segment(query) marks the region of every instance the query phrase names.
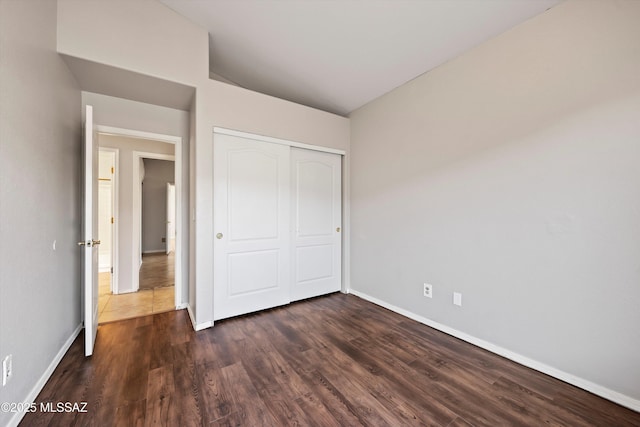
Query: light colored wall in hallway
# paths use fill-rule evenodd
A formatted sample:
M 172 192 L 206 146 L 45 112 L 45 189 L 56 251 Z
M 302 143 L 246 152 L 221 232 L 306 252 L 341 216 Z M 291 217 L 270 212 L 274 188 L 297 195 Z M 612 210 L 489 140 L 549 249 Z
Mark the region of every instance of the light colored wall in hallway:
M 133 292 L 131 279 L 134 272 L 140 266 L 132 265 L 132 255 L 133 212 L 133 151 L 148 152 L 173 155 L 175 146 L 172 144 L 155 141 L 109 135 L 99 135 L 99 146 L 119 149 L 118 186 L 118 209 L 117 213 L 118 227 L 117 243 L 118 247 L 118 289 L 120 293 Z
M 166 237 L 166 215 L 167 183 L 174 183 L 174 162 L 154 159 L 144 159 L 144 164 L 145 176 L 143 181 L 142 196 L 142 252 L 157 252 L 166 250 L 166 243 L 162 243 L 162 239 Z
M 640 408 L 640 186 L 640 50 L 640 1 L 567 1 L 376 100 L 352 114 L 352 289 L 557 369 L 618 395 Z M 422 298 L 423 281 L 434 285 L 433 299 Z M 463 307 L 452 305 L 452 292 L 462 292 Z
M 13 375 L 8 384 L 0 389 L 0 402 L 26 402 L 35 397 L 36 386 L 64 346 L 81 325 L 80 296 L 80 269 L 81 251 L 76 244 L 81 237 L 81 137 L 80 90 L 71 73 L 56 52 L 56 1 L 0 1 L 0 237 L 0 358 L 13 354 Z M 0 425 L 8 425 L 14 414 L 0 410 Z

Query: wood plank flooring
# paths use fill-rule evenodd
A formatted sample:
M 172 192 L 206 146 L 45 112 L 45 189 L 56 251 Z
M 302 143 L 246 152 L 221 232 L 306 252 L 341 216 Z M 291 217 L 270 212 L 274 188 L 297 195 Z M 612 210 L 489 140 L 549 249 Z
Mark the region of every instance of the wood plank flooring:
M 87 413 L 28 413 L 23 420 L 22 426 L 133 426 L 156 425 L 179 426 L 506 426 L 640 426 L 640 414 L 502 358 L 353 296 L 333 294 L 254 314 L 218 322 L 214 328 L 196 332 L 192 330 L 186 311 L 174 311 L 99 326 L 94 357 L 83 358 L 81 334 L 72 346 L 39 396 L 36 402 L 87 402 Z
M 169 254 L 161 253 L 142 254 L 142 264 L 140 268 L 139 279 L 139 289 L 144 290 L 162 287 L 174 286 L 175 280 L 175 255 L 173 252 Z

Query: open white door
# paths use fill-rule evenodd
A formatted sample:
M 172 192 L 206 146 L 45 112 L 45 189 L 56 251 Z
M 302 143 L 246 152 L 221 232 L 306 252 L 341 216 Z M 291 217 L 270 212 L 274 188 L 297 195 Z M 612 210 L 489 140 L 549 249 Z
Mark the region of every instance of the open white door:
M 95 239 L 98 233 L 98 156 L 97 138 L 94 132 L 92 106 L 87 105 L 84 132 L 84 219 L 83 241 L 79 242 L 84 251 L 84 316 L 85 338 L 85 356 L 92 356 L 98 326 L 98 246 L 101 242 Z
M 292 190 L 291 194 L 292 218 L 294 225 L 292 262 L 293 272 L 291 298 L 292 302 L 341 290 L 341 155 L 303 149 L 291 148 L 291 176 Z
M 214 140 L 214 243 L 214 320 L 220 319 L 286 304 L 290 302 L 290 263 L 289 202 L 290 198 L 289 175 L 290 165 L 289 146 L 260 142 L 251 139 L 215 133 Z
M 175 252 L 175 247 L 176 233 L 175 229 L 176 217 L 176 206 L 175 185 L 167 182 L 167 202 L 166 213 L 167 217 L 166 226 L 166 254 L 170 254 L 171 252 Z

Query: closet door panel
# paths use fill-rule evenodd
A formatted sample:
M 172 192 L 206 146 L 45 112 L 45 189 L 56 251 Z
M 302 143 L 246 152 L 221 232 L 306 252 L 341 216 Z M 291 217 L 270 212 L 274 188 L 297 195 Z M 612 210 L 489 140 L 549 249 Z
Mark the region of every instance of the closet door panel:
M 230 135 L 214 134 L 214 320 L 230 317 L 289 303 L 290 301 L 290 151 L 289 147 Z
M 276 239 L 278 235 L 280 215 L 279 208 L 279 169 L 277 154 L 253 149 L 249 150 L 235 150 L 227 152 L 228 160 L 228 187 L 229 238 L 231 242 L 240 242 L 248 240 L 271 239 Z
M 291 194 L 292 214 L 294 230 L 293 237 L 293 254 L 292 259 L 293 279 L 291 297 L 292 301 L 308 298 L 340 290 L 341 282 L 341 155 L 295 148 L 291 148 L 292 190 Z
M 296 248 L 296 259 L 295 264 L 297 267 L 297 275 L 296 279 L 299 284 L 316 280 L 332 278 L 335 274 L 334 269 L 334 248 L 332 244 L 325 244 L 323 245 L 317 245 L 305 246 Z

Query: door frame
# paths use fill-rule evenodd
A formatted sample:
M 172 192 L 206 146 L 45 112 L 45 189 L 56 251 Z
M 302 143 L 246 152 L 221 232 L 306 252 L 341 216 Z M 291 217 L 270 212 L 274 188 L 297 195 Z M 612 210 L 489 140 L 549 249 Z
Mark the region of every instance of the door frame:
M 176 309 L 186 308 L 187 304 L 183 299 L 183 273 L 182 258 L 187 249 L 184 245 L 184 221 L 183 208 L 186 202 L 184 189 L 183 170 L 182 137 L 108 126 L 96 125 L 99 134 L 105 134 L 163 142 L 175 145 L 174 154 L 170 159 L 155 156 L 170 156 L 156 153 L 149 153 L 137 151 L 133 151 L 133 178 L 132 182 L 133 200 L 132 225 L 133 229 L 132 236 L 132 246 L 133 250 L 132 259 L 132 288 L 136 292 L 139 288 L 139 268 L 134 267 L 139 264 L 139 256 L 138 252 L 140 235 L 140 226 L 139 217 L 141 213 L 140 186 L 135 184 L 139 181 L 139 158 L 155 158 L 163 160 L 171 160 L 175 161 L 174 178 L 176 189 L 176 240 L 175 263 L 175 293 L 174 298 Z M 139 213 L 136 214 L 136 205 Z
M 114 219 L 113 225 L 111 230 L 112 232 L 111 240 L 112 244 L 111 251 L 111 261 L 112 265 L 111 280 L 111 293 L 118 294 L 118 241 L 118 230 L 119 220 L 118 216 L 119 212 L 118 204 L 119 198 L 119 149 L 110 147 L 101 147 L 98 140 L 98 150 L 101 151 L 110 152 L 114 153 L 114 161 L 113 165 L 114 169 L 113 178 L 111 189 L 112 207 L 112 215 Z
M 218 127 L 214 127 L 213 133 L 221 134 L 255 140 L 258 141 L 266 142 L 293 147 L 329 153 L 338 154 L 344 156 L 347 154 L 344 150 L 308 144 L 272 137 L 224 128 Z
M 142 198 L 140 174 L 140 163 L 142 159 L 151 159 L 158 160 L 173 161 L 176 167 L 176 156 L 172 155 L 149 152 L 133 151 L 133 186 L 132 190 L 133 198 L 133 234 L 133 266 L 138 266 L 132 270 L 132 288 L 134 292 L 139 290 L 139 270 L 142 264 L 142 244 L 141 240 L 142 226 Z M 177 272 L 178 254 L 176 249 L 175 259 L 176 265 L 175 276 L 179 275 Z M 174 170 L 174 181 L 176 178 L 177 166 Z M 176 193 L 176 205 L 179 199 Z M 176 247 L 178 246 L 177 239 L 177 231 L 176 234 Z M 176 209 L 176 223 L 177 221 L 177 211 Z
M 173 161 L 175 166 L 174 173 L 174 180 L 177 180 L 177 160 L 175 155 L 171 155 L 149 152 L 133 151 L 133 224 L 132 241 L 133 255 L 132 264 L 134 267 L 132 271 L 132 288 L 134 292 L 139 290 L 139 272 L 141 265 L 141 260 L 142 254 L 141 247 L 142 219 L 142 198 L 140 174 L 140 163 L 142 159 L 149 159 Z M 174 281 L 176 294 L 175 301 L 177 307 L 182 300 L 177 298 L 179 286 L 178 279 L 180 270 L 178 266 L 181 258 L 181 252 L 178 248 L 178 237 L 180 233 L 177 230 L 176 237 L 175 268 Z M 178 194 L 176 194 L 176 204 L 179 204 Z M 177 208 L 176 210 L 176 222 L 178 222 Z

